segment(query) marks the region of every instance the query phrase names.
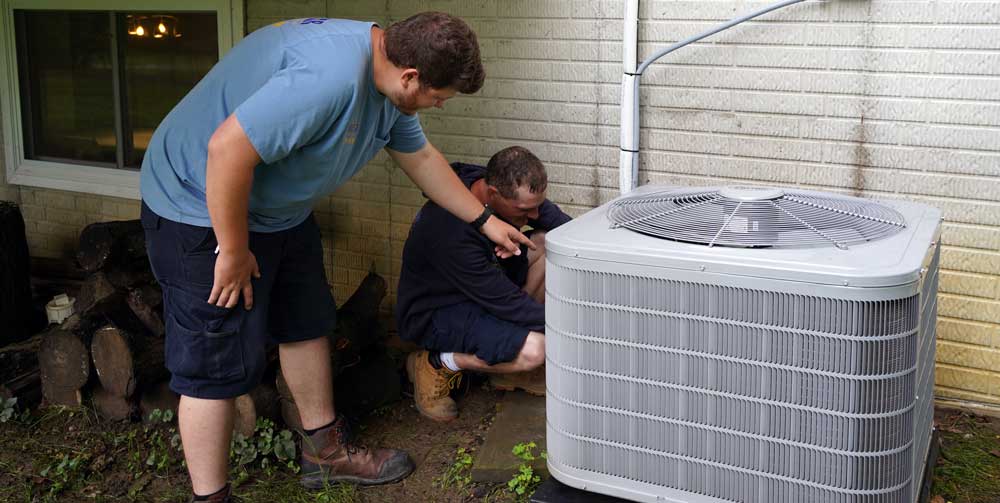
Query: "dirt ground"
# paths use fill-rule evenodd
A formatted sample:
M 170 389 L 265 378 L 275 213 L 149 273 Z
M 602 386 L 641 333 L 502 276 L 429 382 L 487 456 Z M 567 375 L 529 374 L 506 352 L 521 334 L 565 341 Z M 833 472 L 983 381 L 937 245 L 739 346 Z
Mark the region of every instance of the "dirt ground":
M 50 408 L 15 415 L 0 425 L 0 502 L 64 501 L 69 502 L 186 502 L 189 489 L 179 450 L 170 446 L 176 423 L 161 420 L 158 424 L 104 422 L 88 409 L 74 410 Z M 515 501 L 503 485 L 485 486 L 465 482 L 469 467 L 456 452 L 460 447 L 471 451 L 481 444 L 494 416 L 498 393 L 483 387 L 483 380 L 475 380 L 459 394 L 461 417 L 451 424 L 438 424 L 421 418 L 407 398 L 363 420 L 355 431 L 366 443 L 407 449 L 418 466 L 414 474 L 398 484 L 367 488 L 334 486 L 318 492 L 307 492 L 298 486 L 292 470 L 275 462 L 263 467 L 259 458 L 244 470 L 234 469 L 234 479 L 241 481 L 234 492 L 249 502 L 314 502 L 318 503 Z M 942 443 L 941 454 L 935 472 L 932 503 L 1000 503 L 1000 420 L 953 410 L 937 410 L 936 417 Z M 459 482 L 442 483 L 445 474 Z
M 35 411 L 29 417 L 14 417 L 0 425 L 0 502 L 107 502 L 116 501 L 157 502 L 184 502 L 189 497 L 187 475 L 181 463 L 182 453 L 170 444 L 177 424 L 165 421 L 158 424 L 109 423 L 98 418 L 93 411 L 52 408 Z M 495 413 L 497 393 L 486 388 L 481 380 L 475 380 L 457 395 L 461 412 L 460 418 L 450 424 L 438 424 L 420 417 L 409 398 L 378 411 L 354 428 L 355 434 L 368 445 L 383 445 L 407 450 L 416 463 L 417 470 L 401 483 L 375 487 L 334 486 L 318 492 L 310 492 L 300 488 L 295 474 L 287 467 L 272 462 L 269 470 L 261 467 L 259 459 L 244 471 L 234 468 L 233 479 L 242 481 L 234 492 L 248 502 L 315 502 L 319 503 L 504 501 L 513 499 L 500 486 L 452 483 L 444 487 L 440 479 L 457 462 L 457 449 L 473 450 L 481 444 Z M 463 470 L 451 472 L 459 478 L 468 476 L 468 467 L 459 465 Z

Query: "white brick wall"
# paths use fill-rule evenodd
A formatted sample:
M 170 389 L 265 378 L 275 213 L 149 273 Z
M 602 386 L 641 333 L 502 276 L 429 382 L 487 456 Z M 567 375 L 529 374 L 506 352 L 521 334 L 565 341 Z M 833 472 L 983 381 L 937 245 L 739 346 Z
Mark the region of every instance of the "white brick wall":
M 938 394 L 1000 405 L 1000 0 L 960 2 L 954 1 L 832 0 L 793 6 L 674 53 L 651 67 L 642 81 L 641 182 L 696 185 L 738 182 L 783 184 L 881 198 L 917 199 L 943 209 L 945 216 L 940 302 Z M 421 116 L 430 140 L 452 160 L 483 162 L 496 150 L 516 143 L 533 149 L 547 164 L 552 182 L 549 195 L 571 213 L 580 213 L 617 195 L 618 132 L 622 2 L 601 0 L 388 0 L 380 2 L 321 0 L 246 0 L 249 30 L 286 18 L 326 15 L 390 22 L 423 10 L 442 10 L 464 17 L 479 35 L 488 75 L 486 87 L 474 97 L 460 97 Z M 413 215 L 424 199 L 384 154 L 316 210 L 326 233 L 328 275 L 342 302 L 371 266 L 389 278 L 393 300 L 400 251 Z M 31 224 L 33 254 L 66 253 L 81 220 L 134 215 L 135 206 L 127 201 L 23 188 L 20 194 Z M 741 0 L 640 1 L 640 54 L 644 57 L 658 48 L 771 2 Z
M 1000 1 L 967 2 L 870 0 L 836 1 L 793 6 L 672 54 L 651 67 L 642 82 L 641 181 L 672 184 L 771 183 L 842 192 L 866 197 L 915 199 L 940 207 L 945 213 L 941 307 L 939 394 L 1000 404 L 1000 49 Z M 618 131 L 622 2 L 590 0 L 481 0 L 476 2 L 391 0 L 383 3 L 327 2 L 325 16 L 394 21 L 423 10 L 444 10 L 464 17 L 477 31 L 487 65 L 488 83 L 477 96 L 456 98 L 442 110 L 422 113 L 427 136 L 452 160 L 485 161 L 495 150 L 515 143 L 531 148 L 547 163 L 552 183 L 549 196 L 575 214 L 611 199 L 617 193 Z M 336 266 L 390 259 L 393 283 L 410 217 L 424 200 L 408 181 L 381 159 L 366 169 L 365 176 L 333 197 L 349 208 L 365 185 L 389 176 L 389 238 L 365 250 L 349 234 L 358 224 L 337 226 L 334 241 Z M 640 1 L 640 53 L 643 58 L 658 48 L 768 3 L 755 1 L 644 1 Z M 321 6 L 248 0 L 249 26 L 255 27 L 277 19 L 275 9 L 294 16 L 316 15 Z M 350 289 L 339 273 L 338 292 Z

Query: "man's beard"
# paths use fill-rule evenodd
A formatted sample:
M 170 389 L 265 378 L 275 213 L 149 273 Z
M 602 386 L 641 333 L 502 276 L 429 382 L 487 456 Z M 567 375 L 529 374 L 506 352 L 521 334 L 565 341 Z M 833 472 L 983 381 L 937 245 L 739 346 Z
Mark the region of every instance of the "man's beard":
M 415 115 L 418 111 L 416 107 L 416 97 L 407 97 L 404 92 L 400 91 L 391 95 L 390 99 L 396 108 L 406 115 Z

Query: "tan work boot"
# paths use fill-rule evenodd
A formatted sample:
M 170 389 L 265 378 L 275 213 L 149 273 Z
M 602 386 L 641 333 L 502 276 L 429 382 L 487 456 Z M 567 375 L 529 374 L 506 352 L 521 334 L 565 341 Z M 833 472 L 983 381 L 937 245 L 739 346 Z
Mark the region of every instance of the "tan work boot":
M 545 396 L 546 392 L 545 375 L 545 366 L 541 365 L 534 370 L 514 373 L 499 373 L 490 375 L 490 380 L 493 387 L 500 390 L 507 391 L 513 391 L 516 389 L 520 389 L 532 395 L 539 396 Z
M 415 404 L 419 412 L 426 417 L 439 422 L 446 422 L 455 419 L 458 415 L 457 403 L 449 397 L 449 392 L 460 384 L 462 372 L 453 372 L 445 367 L 436 370 L 428 360 L 428 351 L 423 350 L 408 354 L 406 364 L 407 374 L 414 387 L 414 394 Z
M 414 465 L 405 451 L 393 449 L 374 449 L 355 443 L 351 439 L 347 424 L 343 416 L 339 416 L 333 424 L 305 437 L 302 442 L 301 469 L 301 485 L 310 489 L 320 489 L 334 483 L 343 482 L 365 485 L 373 485 L 395 482 L 404 478 L 413 471 Z

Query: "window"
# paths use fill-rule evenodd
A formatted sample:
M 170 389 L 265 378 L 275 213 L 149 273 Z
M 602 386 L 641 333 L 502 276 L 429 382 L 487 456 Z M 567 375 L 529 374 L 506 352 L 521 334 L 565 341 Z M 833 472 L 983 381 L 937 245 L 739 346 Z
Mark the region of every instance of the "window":
M 7 64 L 0 58 L 2 85 L 14 92 L 4 96 L 0 116 L 3 120 L 5 158 L 9 183 L 65 189 L 138 198 L 138 169 L 152 133 L 164 116 L 216 63 L 222 51 L 233 44 L 231 1 L 167 1 L 154 2 L 103 0 L 0 0 L 4 17 L 0 45 Z M 242 0 L 233 0 L 239 7 L 238 32 L 242 32 Z

